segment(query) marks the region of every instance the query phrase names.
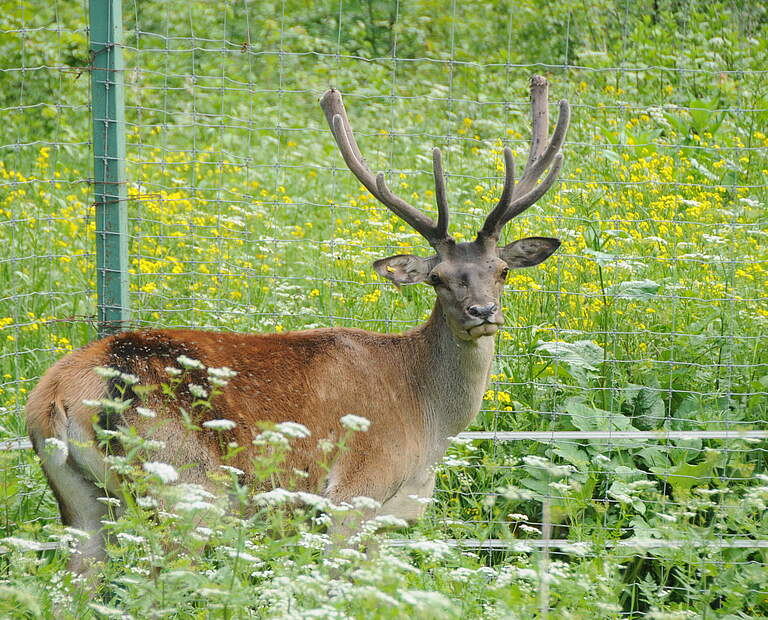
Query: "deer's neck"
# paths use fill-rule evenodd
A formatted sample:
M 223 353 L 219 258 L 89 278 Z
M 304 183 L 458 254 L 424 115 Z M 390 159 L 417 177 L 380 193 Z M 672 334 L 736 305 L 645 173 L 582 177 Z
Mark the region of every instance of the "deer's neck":
M 490 373 L 494 352 L 494 337 L 483 337 L 469 342 L 456 338 L 450 329 L 438 299 L 428 321 L 418 329 L 420 349 L 414 375 L 417 379 L 424 411 L 426 425 L 434 435 L 444 438 L 461 432 L 474 418 L 480 409 Z

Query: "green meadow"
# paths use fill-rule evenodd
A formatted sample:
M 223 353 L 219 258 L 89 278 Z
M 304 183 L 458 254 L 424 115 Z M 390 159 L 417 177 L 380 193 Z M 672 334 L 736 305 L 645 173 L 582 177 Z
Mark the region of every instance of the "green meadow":
M 497 336 L 497 358 L 482 410 L 470 431 L 656 431 L 659 437 L 524 441 L 457 440 L 440 466 L 435 499 L 419 526 L 392 532 L 380 522 L 344 549 L 325 550 L 324 527 L 340 509 L 312 500 L 291 513 L 280 508 L 288 500 L 227 483 L 255 512 L 225 510 L 197 490 L 170 484 L 141 466 L 142 439 L 134 437 L 120 471 L 135 500 L 108 527 L 115 533 L 95 596 L 64 569 L 77 533 L 62 527 L 36 458 L 29 449 L 0 451 L 0 616 L 17 618 L 540 618 L 631 618 L 747 618 L 768 616 L 768 462 L 765 439 L 665 439 L 667 431 L 764 431 L 768 417 L 768 256 L 766 206 L 768 199 L 768 9 L 757 3 L 686 0 L 601 0 L 449 2 L 198 2 L 137 0 L 123 3 L 125 60 L 131 325 L 270 332 L 338 325 L 390 332 L 406 330 L 429 316 L 435 295 L 427 285 L 396 289 L 376 276 L 371 261 L 395 253 L 429 254 L 426 242 L 375 200 L 344 167 L 317 101 L 329 86 L 339 88 L 369 167 L 385 172 L 393 191 L 435 216 L 430 149 L 443 149 L 454 238 L 471 240 L 498 199 L 503 181 L 502 149 L 511 146 L 522 171 L 530 137 L 528 82 L 535 72 L 548 77 L 552 126 L 561 97 L 573 110 L 561 178 L 545 197 L 505 229 L 505 241 L 526 236 L 557 236 L 564 244 L 550 261 L 510 275 L 503 300 L 507 323 Z M 25 437 L 23 409 L 27 394 L 52 361 L 96 338 L 95 251 L 86 5 L 0 1 L 0 440 Z M 218 519 L 202 527 L 184 507 L 165 513 L 152 498 L 170 505 L 207 503 Z M 265 479 L 280 466 L 289 433 L 263 466 Z

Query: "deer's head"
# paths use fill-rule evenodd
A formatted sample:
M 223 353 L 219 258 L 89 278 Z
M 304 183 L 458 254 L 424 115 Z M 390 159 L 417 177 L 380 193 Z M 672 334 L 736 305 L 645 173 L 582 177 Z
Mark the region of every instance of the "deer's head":
M 448 233 L 448 210 L 440 149 L 433 149 L 433 163 L 438 213 L 437 223 L 417 209 L 393 194 L 387 185 L 383 173 L 373 174 L 365 163 L 351 129 L 339 91 L 331 89 L 321 98 L 321 104 L 345 162 L 361 183 L 381 202 L 423 236 L 435 250 L 435 254 L 427 258 L 411 255 L 396 255 L 376 261 L 374 267 L 378 274 L 399 285 L 426 283 L 434 287 L 449 326 L 454 335 L 465 341 L 493 335 L 504 320 L 500 307 L 501 292 L 509 270 L 536 265 L 551 256 L 561 244 L 558 239 L 543 237 L 530 237 L 502 246 L 498 243 L 503 225 L 532 205 L 547 192 L 559 174 L 563 159 L 560 149 L 564 141 L 571 109 L 566 101 L 561 101 L 558 121 L 552 137 L 548 141 L 548 97 L 546 80 L 540 76 L 532 76 L 531 87 L 533 133 L 528 160 L 521 178 L 515 183 L 513 156 L 509 148 L 504 148 L 505 180 L 500 200 L 488 216 L 474 241 L 458 244 Z M 538 183 L 548 168 L 546 176 Z

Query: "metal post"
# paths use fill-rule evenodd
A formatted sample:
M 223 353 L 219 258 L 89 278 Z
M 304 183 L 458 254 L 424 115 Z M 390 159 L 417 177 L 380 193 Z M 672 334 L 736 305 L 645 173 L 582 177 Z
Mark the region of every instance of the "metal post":
M 92 62 L 92 101 L 94 176 L 94 193 L 96 212 L 96 250 L 98 321 L 100 336 L 119 330 L 129 318 L 128 279 L 128 241 L 127 194 L 125 183 L 125 123 L 124 100 L 124 67 L 122 49 L 122 19 L 121 0 L 89 0 L 90 24 L 90 50 Z

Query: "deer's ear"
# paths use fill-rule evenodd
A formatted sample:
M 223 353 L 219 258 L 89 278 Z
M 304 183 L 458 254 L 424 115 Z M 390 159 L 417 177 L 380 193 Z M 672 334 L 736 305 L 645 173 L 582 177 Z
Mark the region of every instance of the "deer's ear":
M 519 240 L 499 248 L 499 257 L 506 262 L 510 268 L 517 268 L 534 266 L 542 262 L 548 258 L 560 247 L 561 243 L 558 239 L 541 237 L 531 237 Z
M 438 259 L 436 255 L 429 258 L 424 258 L 412 255 L 396 255 L 373 262 L 373 266 L 378 275 L 391 281 L 397 285 L 406 285 L 420 283 L 424 281 L 432 270 L 437 265 Z

